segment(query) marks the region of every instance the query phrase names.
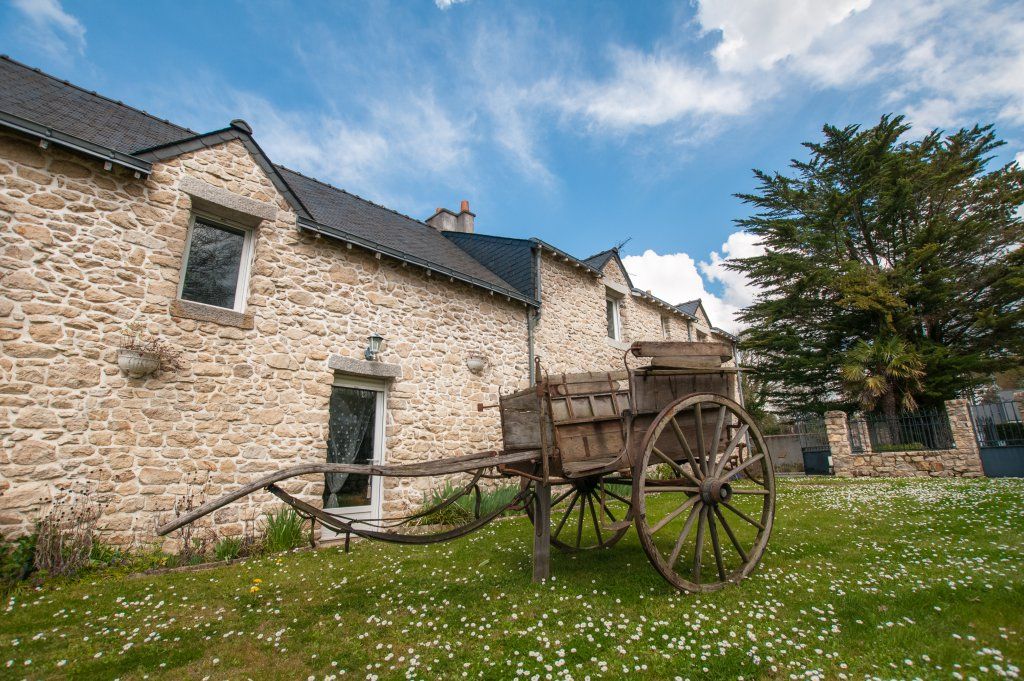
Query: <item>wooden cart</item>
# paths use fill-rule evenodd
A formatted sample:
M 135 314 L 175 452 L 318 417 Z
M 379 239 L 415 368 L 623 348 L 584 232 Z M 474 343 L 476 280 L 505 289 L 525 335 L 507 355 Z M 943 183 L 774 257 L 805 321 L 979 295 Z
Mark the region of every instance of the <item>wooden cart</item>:
M 643 365 L 614 372 L 547 375 L 537 362 L 538 384 L 499 399 L 504 449 L 420 464 L 370 466 L 353 464 L 313 464 L 285 469 L 211 502 L 157 529 L 164 535 L 250 493 L 267 489 L 308 517 L 340 533 L 400 543 L 428 543 L 462 537 L 515 506 L 525 509 L 534 526 L 534 579 L 548 578 L 550 545 L 567 552 L 609 548 L 634 525 L 643 548 L 656 570 L 677 589 L 694 592 L 714 591 L 748 576 L 758 565 L 770 536 L 775 510 L 775 484 L 772 458 L 756 425 L 737 400 L 738 377 L 729 346 L 720 343 L 646 342 L 634 344 L 628 352 Z M 276 483 L 300 475 L 332 472 L 357 473 L 395 477 L 417 477 L 469 473 L 472 479 L 430 509 L 398 519 L 350 520 L 308 504 L 284 492 Z M 480 481 L 499 476 L 520 478 L 519 494 L 505 507 L 480 514 Z M 420 522 L 468 494 L 477 497 L 473 517 L 454 527 L 424 527 Z

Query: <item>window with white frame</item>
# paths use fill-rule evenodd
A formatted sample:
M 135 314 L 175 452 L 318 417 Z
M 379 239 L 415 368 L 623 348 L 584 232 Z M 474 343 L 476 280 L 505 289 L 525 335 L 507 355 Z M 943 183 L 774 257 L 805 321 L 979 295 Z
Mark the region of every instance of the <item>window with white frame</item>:
M 671 323 L 669 317 L 662 315 L 661 318 L 661 325 L 662 335 L 664 339 L 671 339 Z
M 620 307 L 620 300 L 616 297 L 607 294 L 606 299 L 606 314 L 607 334 L 608 338 L 618 341 L 622 340 L 622 331 Z
M 244 310 L 254 235 L 252 229 L 229 223 L 223 220 L 195 215 L 189 228 L 179 292 L 180 299 L 237 311 Z

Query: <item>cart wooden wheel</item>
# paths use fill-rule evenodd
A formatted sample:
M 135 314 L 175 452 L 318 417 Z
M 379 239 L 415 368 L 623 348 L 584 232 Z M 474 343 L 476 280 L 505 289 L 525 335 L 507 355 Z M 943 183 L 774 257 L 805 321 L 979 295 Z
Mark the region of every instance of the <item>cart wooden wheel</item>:
M 760 432 L 747 412 L 733 401 L 716 394 L 693 394 L 672 402 L 659 413 L 646 432 L 633 471 L 633 505 L 639 539 L 653 566 L 676 588 L 690 592 L 712 592 L 744 579 L 757 567 L 769 539 L 775 512 L 775 485 L 773 461 Z
M 622 476 L 614 475 L 575 479 L 552 488 L 551 513 L 551 544 L 563 552 L 572 553 L 611 547 L 627 533 L 632 523 L 632 509 L 631 492 L 627 482 L 622 483 Z M 534 520 L 531 504 L 525 506 L 532 525 Z M 535 484 L 526 478 L 522 478 L 521 486 Z

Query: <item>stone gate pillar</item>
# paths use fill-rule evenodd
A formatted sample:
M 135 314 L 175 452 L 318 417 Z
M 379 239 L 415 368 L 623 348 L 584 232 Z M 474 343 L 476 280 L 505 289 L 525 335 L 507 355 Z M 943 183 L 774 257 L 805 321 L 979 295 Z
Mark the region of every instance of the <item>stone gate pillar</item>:
M 827 411 L 825 415 L 825 425 L 828 442 L 831 452 L 834 475 L 842 477 L 853 477 L 854 462 L 849 433 L 849 425 L 846 413 L 841 411 Z
M 973 423 L 969 409 L 969 402 L 964 399 L 946 400 L 945 405 L 956 453 L 955 469 L 961 470 L 964 477 L 979 477 L 984 475 L 980 456 L 980 452 Z

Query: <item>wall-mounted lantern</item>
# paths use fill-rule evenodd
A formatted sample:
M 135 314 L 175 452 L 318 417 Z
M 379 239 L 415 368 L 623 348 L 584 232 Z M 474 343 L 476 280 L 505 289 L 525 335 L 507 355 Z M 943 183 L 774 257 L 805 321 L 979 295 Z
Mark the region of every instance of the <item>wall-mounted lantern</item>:
M 368 337 L 368 345 L 365 351 L 364 355 L 367 360 L 376 360 L 378 353 L 379 353 L 384 339 L 379 334 L 374 334 Z

